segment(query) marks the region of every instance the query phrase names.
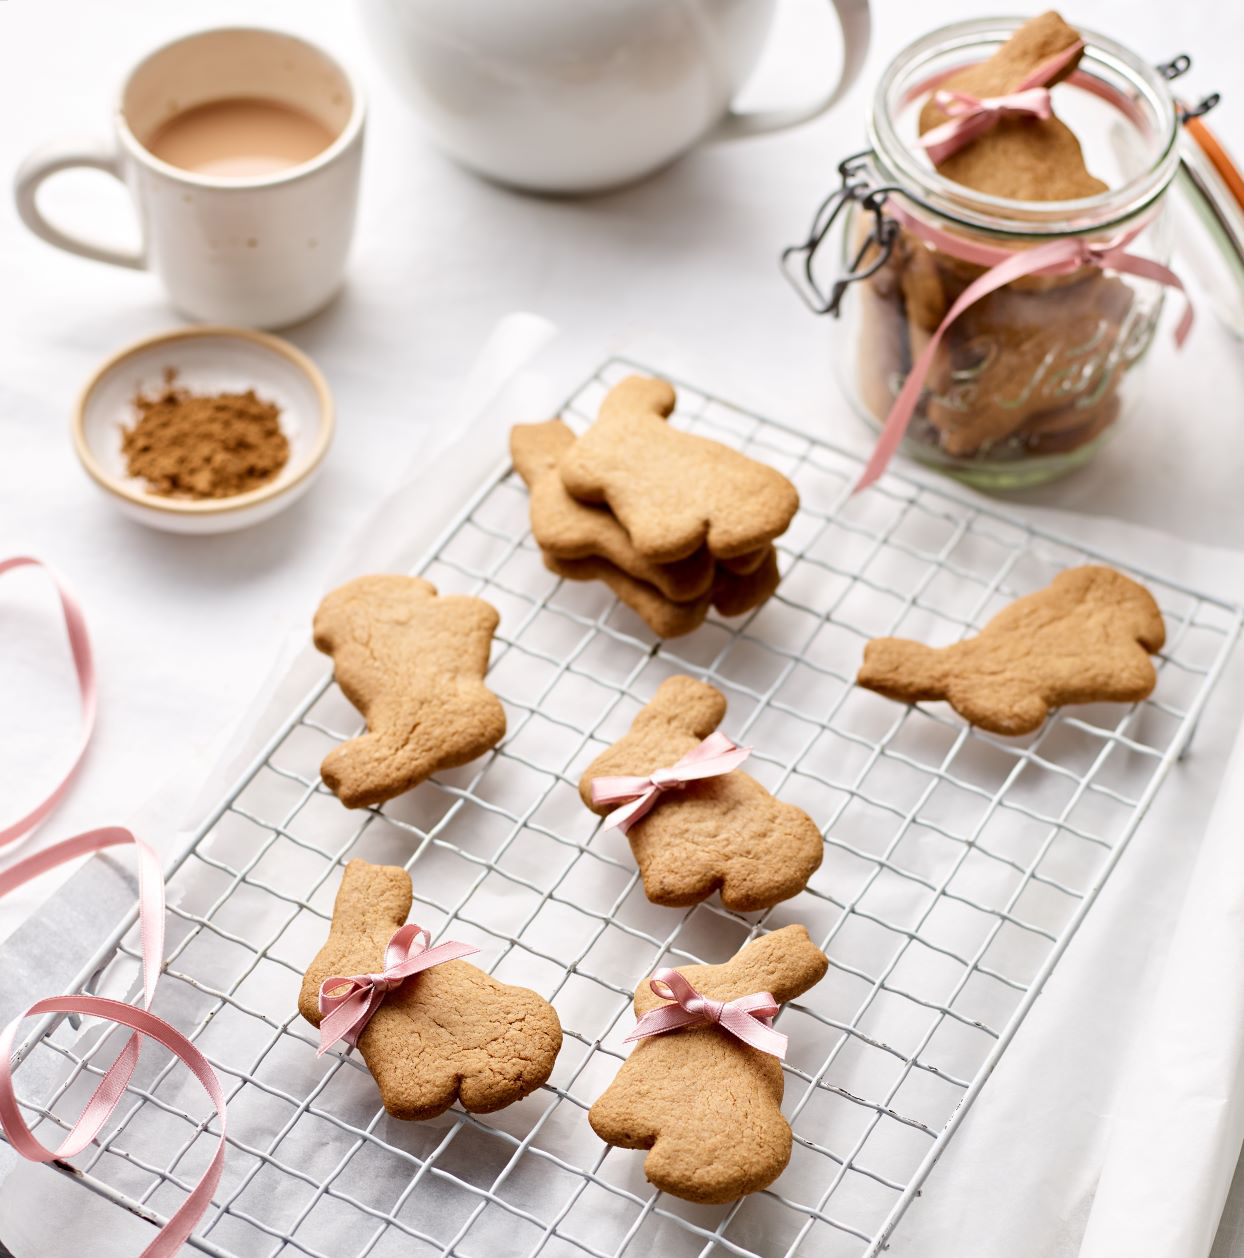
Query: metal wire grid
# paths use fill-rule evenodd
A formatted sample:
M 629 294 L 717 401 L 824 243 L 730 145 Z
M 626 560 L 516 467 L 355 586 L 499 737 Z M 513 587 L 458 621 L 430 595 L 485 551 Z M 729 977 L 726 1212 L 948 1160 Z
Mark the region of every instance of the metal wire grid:
M 781 546 L 784 583 L 767 606 L 734 625 L 714 619 L 690 638 L 660 643 L 600 587 L 560 582 L 545 572 L 526 527 L 526 492 L 507 470 L 477 493 L 419 570 L 444 589 L 480 594 L 503 611 L 489 678 L 508 708 L 509 734 L 493 754 L 380 809 L 348 814 L 319 782 L 317 766 L 326 748 L 357 731 L 351 711 L 327 679 L 304 700 L 197 836 L 170 876 L 170 948 L 157 1008 L 185 1028 L 213 1062 L 230 1096 L 229 1163 L 214 1208 L 191 1245 L 212 1255 L 552 1255 L 876 1255 L 1001 1054 L 1179 754 L 1241 628 L 1238 609 L 1147 576 L 1168 623 L 1157 688 L 1148 702 L 1060 711 L 1032 738 L 1006 741 L 967 727 L 945 708 L 895 705 L 851 686 L 861 643 L 880 631 L 954 637 L 974 630 L 1001 605 L 1089 552 L 896 475 L 857 500 L 847 495 L 859 467 L 851 456 L 685 386 L 675 420 L 778 464 L 800 485 L 804 507 Z M 325 933 L 342 863 L 355 855 L 406 864 L 415 881 L 414 920 L 480 945 L 486 969 L 535 987 L 558 1006 L 567 1038 L 551 1083 L 520 1105 L 483 1119 L 455 1110 L 428 1124 L 389 1120 L 363 1067 L 351 1057 L 313 1058 L 314 1035 L 293 1010 L 297 981 Z M 780 1014 L 792 1043 L 784 1108 L 796 1136 L 792 1164 L 772 1189 L 725 1208 L 694 1207 L 655 1192 L 641 1177 L 642 1154 L 601 1146 L 583 1116 L 623 1059 L 633 985 L 657 965 L 725 957 L 749 937 L 791 921 L 805 921 L 832 963 L 827 979 Z M 676 671 L 708 678 L 729 697 L 728 732 L 755 745 L 752 772 L 815 815 L 825 834 L 826 861 L 804 894 L 758 916 L 729 913 L 715 900 L 681 911 L 648 905 L 624 843 L 596 828 L 576 799 L 584 763 L 621 732 L 661 678 Z M 214 1143 L 214 1123 L 187 1114 L 183 1075 L 172 1061 L 146 1061 L 117 1116 L 71 1172 L 97 1192 L 148 1218 L 167 1216 L 193 1184 Z M 23 1046 L 21 1075 L 44 1085 L 22 1102 L 30 1120 L 66 1129 L 74 1100 L 102 1074 L 120 1038 L 55 1023 Z M 577 392 L 564 413 L 571 424 L 587 424 L 607 386 L 635 368 L 613 360 Z M 122 982 L 139 957 L 123 927 L 85 982 Z

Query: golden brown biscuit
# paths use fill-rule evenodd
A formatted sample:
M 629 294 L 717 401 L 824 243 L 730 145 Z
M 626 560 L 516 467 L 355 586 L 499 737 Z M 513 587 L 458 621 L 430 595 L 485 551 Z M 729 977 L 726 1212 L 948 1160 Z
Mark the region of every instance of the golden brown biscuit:
M 1080 146 L 1073 132 L 1058 117 L 1003 116 L 997 124 L 938 164 L 939 173 L 957 183 L 990 195 L 1026 201 L 1066 200 L 1094 196 L 1106 190 L 1107 185 L 1087 172 Z M 1051 10 L 1024 24 L 990 58 L 957 72 L 939 85 L 940 90 L 965 92 L 981 99 L 1012 93 L 1036 67 L 1078 42 L 1081 36 Z M 921 135 L 946 122 L 948 116 L 933 97 L 921 109 L 919 128 Z M 1052 82 L 1067 77 L 1079 62 L 1077 56 Z
M 726 562 L 719 563 L 712 591 L 712 604 L 720 614 L 727 617 L 742 615 L 763 604 L 776 590 L 781 579 L 776 549 L 771 545 L 766 547 L 760 564 L 741 571 L 730 569 Z
M 629 575 L 605 559 L 596 557 L 564 561 L 546 553 L 543 557 L 546 568 L 561 578 L 576 581 L 598 580 L 606 584 L 618 599 L 633 611 L 661 638 L 681 637 L 702 625 L 712 602 L 708 593 L 688 602 L 676 602 L 667 598 L 656 587 Z
M 437 595 L 435 585 L 418 578 L 384 573 L 357 578 L 326 595 L 315 614 L 313 628 L 315 647 L 333 657 L 335 681 L 367 721 L 368 732 L 333 749 L 320 767 L 323 780 L 349 808 L 379 803 L 407 791 L 437 770 L 465 764 L 500 742 L 506 727 L 504 708 L 482 680 L 488 665 L 492 636 L 500 619 L 495 609 L 481 598 Z
M 602 1140 L 617 1147 L 650 1150 L 643 1165 L 646 1177 L 655 1187 L 691 1201 L 712 1204 L 729 1202 L 769 1186 L 785 1168 L 791 1155 L 792 1132 L 780 1109 L 783 1092 L 783 1071 L 779 1059 L 749 1046 L 717 1025 L 694 1025 L 639 1041 L 608 1088 L 589 1110 L 589 1123 Z M 820 981 L 829 966 L 826 956 L 813 944 L 804 925 L 790 925 L 746 944 L 730 961 L 715 965 L 691 965 L 676 967 L 703 996 L 724 1002 L 766 990 L 780 1003 L 795 999 Z M 634 1005 L 637 1018 L 663 1003 L 645 979 L 636 990 Z
M 564 561 L 600 557 L 636 579 L 654 586 L 668 599 L 684 602 L 696 599 L 711 588 L 715 573 L 713 557 L 704 546 L 683 559 L 670 564 L 658 564 L 639 554 L 626 532 L 607 507 L 580 502 L 566 491 L 557 466 L 561 457 L 575 442 L 574 434 L 560 419 L 542 423 L 514 425 L 509 438 L 513 465 L 530 489 L 530 521 L 534 538 L 546 553 Z M 756 566 L 765 558 L 762 551 L 758 557 L 744 556 Z
M 1102 435 L 1117 419 L 1121 410 L 1121 400 L 1116 387 L 1102 397 L 1086 405 L 1078 402 L 1033 417 L 1015 435 L 1029 453 L 1040 455 L 1062 453 L 1080 448 Z
M 741 770 L 693 782 L 663 795 L 652 809 L 630 825 L 627 834 L 649 901 L 677 908 L 697 903 L 719 889 L 724 906 L 742 913 L 767 908 L 800 892 L 821 862 L 823 851 L 820 829 L 803 810 L 774 798 L 760 783 Z M 635 718 L 629 732 L 590 764 L 580 780 L 580 794 L 587 806 L 603 816 L 612 806 L 592 804 L 591 789 L 594 779 L 609 776 L 643 776 L 672 765 L 715 730 L 726 713 L 726 698 L 712 686 L 685 675 L 667 678 Z
M 702 625 L 711 605 L 725 616 L 740 616 L 765 602 L 777 587 L 780 577 L 776 551 L 769 545 L 762 566 L 743 574 L 735 573 L 718 564 L 711 591 L 693 600 L 682 602 L 671 600 L 653 586 L 629 575 L 604 559 L 560 560 L 546 553 L 543 559 L 549 570 L 566 579 L 579 581 L 599 580 L 608 585 L 618 599 L 638 614 L 658 636 L 665 638 L 683 636 Z
M 1157 677 L 1149 655 L 1162 649 L 1165 638 L 1164 622 L 1154 599 L 1144 587 L 1108 567 L 1092 565 L 1062 571 L 1047 588 L 1021 598 L 997 614 L 977 636 L 937 649 L 908 639 L 882 638 L 868 642 L 857 680 L 860 685 L 899 701 L 946 700 L 970 723 L 999 734 L 1020 735 L 1039 728 L 1052 706 L 1101 701 L 1137 701 L 1151 694 Z
M 906 282 L 906 260 L 902 232 L 892 246 L 890 256 L 873 275 L 854 287 L 858 336 L 856 351 L 856 381 L 860 401 L 868 414 L 881 423 L 887 417 L 904 377 L 910 368 L 908 314 L 905 308 L 903 288 Z M 860 215 L 855 220 L 853 247 L 857 252 L 865 245 L 871 225 L 871 217 Z M 876 245 L 871 243 L 861 257 L 861 267 L 872 265 L 877 259 Z
M 740 575 L 748 575 L 754 572 L 766 562 L 772 552 L 772 546 L 766 545 L 754 551 L 731 557 L 718 559 L 718 568 Z
M 1061 400 L 1113 391 L 1119 362 L 1116 351 L 1120 334 L 1131 313 L 1133 294 L 1128 283 L 1097 271 L 1077 283 L 1038 293 L 1019 291 L 1007 285 L 969 306 L 956 320 L 928 376 L 927 418 L 939 431 L 942 447 L 953 455 L 971 454 L 1003 439 L 1037 415 L 1052 410 Z
M 470 1112 L 489 1113 L 523 1098 L 548 1080 L 562 1041 L 560 1024 L 554 1008 L 532 990 L 502 983 L 465 960 L 455 958 L 414 974 L 388 993 L 359 1036 L 358 1047 L 379 1088 L 385 1109 L 397 1119 L 435 1118 L 457 1100 Z M 380 972 L 388 939 L 405 922 L 412 903 L 411 877 L 400 867 L 373 865 L 358 859 L 348 862 L 336 898 L 329 936 L 304 976 L 298 1010 L 315 1027 L 321 1022 L 317 996 L 325 978 Z
M 592 427 L 561 457 L 560 468 L 565 488 L 581 502 L 607 502 L 641 556 L 663 564 L 687 557 L 705 545 L 718 558 L 736 558 L 757 550 L 785 531 L 798 507 L 798 494 L 789 480 L 773 468 L 713 440 L 677 430 L 665 423 L 675 404 L 674 389 L 666 382 L 632 375 L 610 390 Z

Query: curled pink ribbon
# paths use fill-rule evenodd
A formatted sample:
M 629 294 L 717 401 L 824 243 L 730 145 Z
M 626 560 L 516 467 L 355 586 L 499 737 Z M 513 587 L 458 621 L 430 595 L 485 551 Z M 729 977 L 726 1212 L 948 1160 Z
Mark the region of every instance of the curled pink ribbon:
M 406 978 L 434 966 L 478 952 L 478 948 L 459 942 L 447 941 L 431 948 L 429 931 L 410 922 L 395 931 L 386 946 L 383 969 L 380 973 L 327 977 L 320 985 L 318 1000 L 321 1015 L 319 1057 L 341 1039 L 354 1048 L 361 1033 L 389 992 L 399 987 Z
M 30 556 L 16 556 L 0 562 L 0 574 L 25 566 L 42 567 L 54 584 L 59 597 L 79 687 L 81 713 L 78 740 L 72 761 L 59 782 L 44 799 L 25 815 L 0 830 L 0 847 L 13 842 L 35 828 L 61 801 L 82 761 L 93 730 L 96 711 L 96 689 L 93 659 L 84 617 L 78 604 L 55 572 L 40 560 Z
M 743 996 L 727 1002 L 717 1001 L 704 996 L 677 969 L 663 968 L 652 976 L 649 985 L 654 994 L 673 1003 L 662 1005 L 644 1014 L 623 1043 L 635 1041 L 693 1025 L 717 1025 L 755 1049 L 783 1060 L 787 1047 L 787 1037 L 773 1028 L 770 1022 L 780 1008 L 770 992 L 760 992 Z
M 646 776 L 623 776 L 601 777 L 594 780 L 591 787 L 592 803 L 597 804 L 623 803 L 621 807 L 606 815 L 604 829 L 617 828 L 624 833 L 653 807 L 663 792 L 681 787 L 692 781 L 723 775 L 739 767 L 750 755 L 751 749 L 737 745 L 724 734 L 717 732 L 709 736 L 670 767 L 658 769 Z
M 1047 85 L 1080 55 L 1084 47 L 1082 40 L 1077 42 L 1034 68 L 1011 93 L 982 99 L 966 92 L 941 90 L 934 95 L 935 102 L 949 116 L 948 121 L 923 134 L 919 139 L 934 164 L 939 164 L 951 155 L 991 129 L 1006 115 L 1025 115 L 1044 120 L 1051 116 L 1050 96 Z
M 1009 251 L 967 240 L 921 221 L 892 200 L 886 202 L 887 211 L 909 230 L 945 252 L 990 269 L 971 283 L 951 306 L 919 356 L 914 361 L 886 419 L 874 450 L 853 492 L 859 492 L 878 480 L 903 439 L 940 343 L 947 329 L 966 309 L 990 293 L 1026 275 L 1067 275 L 1084 266 L 1132 274 L 1178 290 L 1185 296 L 1184 310 L 1173 334 L 1177 346 L 1182 346 L 1192 327 L 1194 312 L 1183 282 L 1171 269 L 1155 261 L 1127 252 L 1126 246 L 1148 225 L 1144 222 L 1112 241 L 1097 242 L 1068 236 L 1024 250 Z
M 139 910 L 142 944 L 143 991 L 141 1008 L 95 995 L 71 994 L 37 1000 L 0 1031 L 0 1125 L 13 1149 L 30 1161 L 45 1162 L 73 1157 L 94 1140 L 121 1100 L 137 1064 L 142 1038 L 153 1038 L 187 1064 L 210 1098 L 218 1116 L 219 1136 L 216 1150 L 199 1182 L 142 1253 L 141 1258 L 170 1258 L 180 1249 L 208 1207 L 222 1174 L 225 1152 L 226 1102 L 222 1088 L 208 1060 L 184 1034 L 148 1010 L 159 976 L 163 952 L 164 890 L 159 860 L 154 851 L 125 828 L 109 827 L 83 833 L 33 855 L 0 875 L 0 896 L 57 866 L 105 849 L 130 844 L 137 848 L 139 867 Z M 11 1060 L 16 1035 L 24 1018 L 51 1013 L 66 1013 L 97 1017 L 134 1031 L 102 1078 L 70 1132 L 55 1150 L 42 1145 L 27 1126 L 16 1099 Z
M 139 907 L 143 980 L 141 1007 L 98 996 L 77 993 L 37 1000 L 0 1030 L 0 1126 L 14 1150 L 30 1161 L 45 1162 L 73 1157 L 94 1140 L 122 1098 L 137 1063 L 143 1038 L 154 1039 L 186 1063 L 206 1092 L 219 1118 L 219 1137 L 216 1150 L 197 1185 L 142 1252 L 141 1258 L 170 1258 L 181 1248 L 207 1209 L 221 1177 L 225 1153 L 226 1102 L 223 1090 L 208 1060 L 190 1040 L 170 1024 L 149 1011 L 162 967 L 165 906 L 163 876 L 156 852 L 122 827 L 107 827 L 82 833 L 26 858 L 0 874 L 0 897 L 58 866 L 113 847 L 132 845 L 138 853 Z M 24 1119 L 15 1094 L 12 1056 L 16 1036 L 24 1018 L 55 1013 L 91 1016 L 129 1028 L 133 1032 L 102 1078 L 73 1127 L 57 1149 L 48 1149 L 37 1140 Z M 11 842 L 35 827 L 62 799 L 83 756 L 92 731 L 96 705 L 94 671 L 85 620 L 75 599 L 49 569 L 59 594 L 80 689 L 82 719 L 76 753 L 70 767 L 50 794 L 24 817 L 0 831 L 0 844 Z M 23 556 L 0 561 L 0 573 L 28 565 L 46 567 L 40 560 Z

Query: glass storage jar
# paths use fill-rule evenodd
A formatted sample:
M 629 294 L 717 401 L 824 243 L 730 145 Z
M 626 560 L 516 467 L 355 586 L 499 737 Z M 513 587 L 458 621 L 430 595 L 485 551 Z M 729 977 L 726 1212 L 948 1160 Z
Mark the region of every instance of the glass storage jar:
M 981 193 L 939 175 L 918 142 L 917 119 L 921 105 L 947 76 L 992 54 L 1022 22 L 1016 19 L 983 19 L 947 25 L 908 46 L 891 61 L 876 90 L 868 129 L 869 149 L 841 162 L 842 183 L 820 207 L 809 240 L 786 251 L 783 265 L 814 310 L 840 315 L 833 344 L 841 383 L 855 410 L 883 432 L 873 470 L 900 440 L 904 453 L 984 488 L 1020 487 L 1046 481 L 1088 461 L 1113 432 L 1135 398 L 1166 286 L 1178 283 L 1167 269 L 1172 236 L 1165 196 L 1178 167 L 1177 138 L 1180 115 L 1166 80 L 1187 66 L 1152 67 L 1110 38 L 1081 31 L 1086 48 L 1078 67 L 1055 92 L 1055 111 L 1080 139 L 1087 167 L 1109 186 L 1100 195 L 1069 201 L 1019 201 Z M 1053 248 L 1061 264 L 1017 276 Z M 915 399 L 905 423 L 894 419 L 905 397 Z M 984 293 L 1004 273 L 1015 277 Z M 999 263 L 1005 270 L 981 281 Z

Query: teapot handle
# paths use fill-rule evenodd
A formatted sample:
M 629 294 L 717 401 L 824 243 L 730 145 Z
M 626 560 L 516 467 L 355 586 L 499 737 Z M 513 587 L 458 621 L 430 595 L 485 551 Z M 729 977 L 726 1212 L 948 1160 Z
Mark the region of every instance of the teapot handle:
M 729 111 L 709 137 L 714 140 L 735 139 L 765 134 L 790 128 L 814 119 L 828 110 L 841 98 L 856 80 L 866 58 L 871 38 L 871 19 L 868 0 L 829 0 L 835 10 L 843 35 L 843 64 L 839 81 L 824 97 L 810 104 L 747 112 Z

